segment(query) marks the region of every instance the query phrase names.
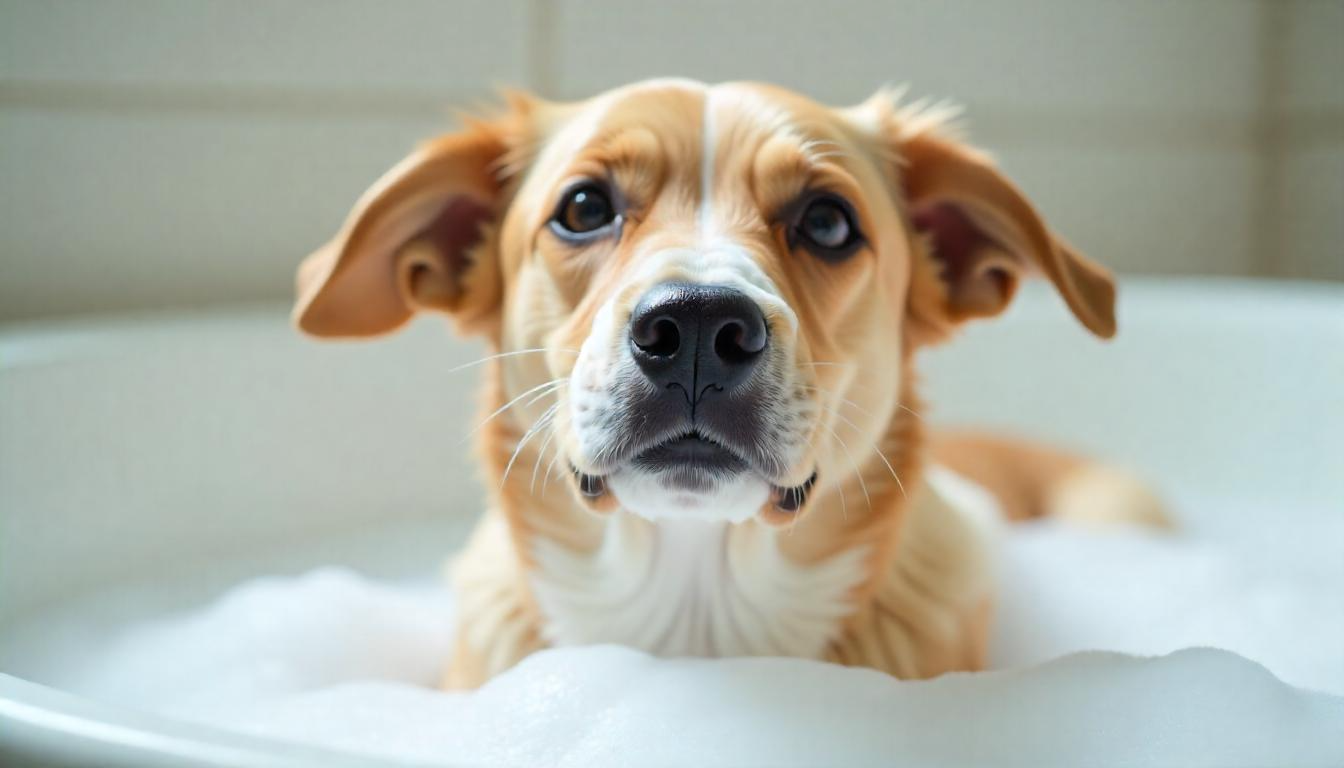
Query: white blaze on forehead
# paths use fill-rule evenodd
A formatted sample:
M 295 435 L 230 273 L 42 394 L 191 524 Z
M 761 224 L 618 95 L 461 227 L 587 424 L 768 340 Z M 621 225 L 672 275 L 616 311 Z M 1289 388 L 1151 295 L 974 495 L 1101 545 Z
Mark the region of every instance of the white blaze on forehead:
M 707 243 L 719 237 L 713 190 L 719 153 L 719 139 L 725 126 L 732 122 L 750 122 L 765 135 L 773 135 L 790 130 L 792 122 L 789 114 L 775 104 L 749 88 L 733 84 L 708 87 L 704 92 L 704 104 L 701 129 L 702 139 L 700 200 L 698 218 L 701 240 Z
M 702 122 L 701 173 L 700 196 L 697 217 L 699 239 L 695 247 L 665 251 L 649 259 L 635 279 L 644 279 L 648 273 L 682 272 L 681 278 L 696 283 L 720 285 L 737 288 L 754 300 L 769 314 L 776 315 L 786 323 L 789 334 L 797 333 L 798 321 L 795 313 L 782 298 L 778 288 L 744 247 L 720 230 L 715 208 L 714 185 L 718 154 L 717 143 L 727 107 L 735 105 L 768 121 L 770 130 L 774 131 L 786 122 L 784 115 L 749 91 L 739 87 L 722 85 L 705 89 Z
M 708 241 L 713 238 L 714 230 L 712 203 L 712 196 L 715 160 L 715 118 L 714 113 L 715 101 L 713 89 L 706 91 L 705 95 L 702 120 L 701 196 L 698 212 L 699 229 L 702 241 Z

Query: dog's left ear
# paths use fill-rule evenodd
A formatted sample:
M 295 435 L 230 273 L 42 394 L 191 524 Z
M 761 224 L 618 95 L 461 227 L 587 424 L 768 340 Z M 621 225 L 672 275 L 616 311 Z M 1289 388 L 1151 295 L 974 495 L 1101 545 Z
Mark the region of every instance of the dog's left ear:
M 997 315 L 1007 307 L 1024 273 L 1042 273 L 1055 287 L 1077 319 L 1095 335 L 1108 339 L 1115 334 L 1115 284 L 1108 271 L 1071 248 L 1049 230 L 1027 197 L 983 154 L 930 126 L 910 130 L 896 115 L 890 139 L 901 164 L 899 174 L 912 226 L 923 236 L 925 248 L 916 248 L 910 303 L 911 319 L 917 342 L 944 339 L 953 328 L 967 319 Z
M 387 172 L 360 198 L 336 237 L 305 259 L 298 269 L 294 321 L 304 332 L 321 337 L 358 337 L 382 334 L 398 328 L 420 309 L 450 313 L 464 330 L 470 330 L 491 314 L 499 300 L 499 266 L 482 242 L 491 224 L 500 218 L 504 204 L 502 184 L 497 176 L 500 160 L 508 148 L 499 125 L 479 121 L 458 132 L 430 141 Z

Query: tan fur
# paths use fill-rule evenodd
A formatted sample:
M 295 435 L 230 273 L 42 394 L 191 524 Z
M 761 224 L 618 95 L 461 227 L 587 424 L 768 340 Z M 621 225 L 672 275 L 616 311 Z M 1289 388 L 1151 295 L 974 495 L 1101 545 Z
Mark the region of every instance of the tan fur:
M 529 399 L 526 394 L 571 372 L 604 304 L 626 314 L 646 287 L 673 274 L 632 278 L 653 253 L 700 246 L 702 128 L 714 103 L 718 147 L 711 166 L 715 236 L 732 241 L 780 291 L 800 330 L 773 336 L 795 362 L 803 384 L 782 395 L 816 407 L 807 451 L 788 471 L 790 482 L 801 483 L 815 470 L 818 483 L 804 511 L 791 516 L 769 506 L 741 529 L 766 538 L 801 569 L 847 552 L 864 552 L 864 577 L 850 590 L 823 657 L 914 678 L 983 667 L 991 607 L 984 527 L 921 480 L 926 451 L 914 374 L 916 351 L 947 339 L 960 322 L 1001 312 L 1024 274 L 1041 273 L 1054 284 L 1080 322 L 1102 337 L 1114 333 L 1114 290 L 1108 274 L 1054 236 L 1018 189 L 930 112 L 898 108 L 888 93 L 848 110 L 831 109 L 774 87 L 749 84 L 707 86 L 659 81 L 620 89 L 577 104 L 551 104 L 515 95 L 506 111 L 428 145 L 384 177 L 361 201 L 340 234 L 301 267 L 295 319 L 303 330 L 321 336 L 359 336 L 390 331 L 419 309 L 446 311 L 467 331 L 483 334 L 498 352 L 544 348 L 489 363 L 481 415 L 497 413 L 479 432 L 478 446 L 491 507 L 453 568 L 460 627 L 445 685 L 475 687 L 547 644 L 543 612 L 534 593 L 538 541 L 589 558 L 603 545 L 607 515 L 620 514 L 610 493 L 595 502 L 579 495 L 569 465 L 588 471 L 565 406 L 566 392 Z M 1118 517 L 1138 498 L 1133 488 L 1095 474 L 1078 481 L 1079 461 L 1025 447 L 949 441 L 937 442 L 936 456 L 992 488 L 1014 520 L 1041 514 L 1052 491 L 1071 509 L 1082 489 L 1122 490 Z M 855 207 L 868 243 L 844 262 L 825 262 L 791 246 L 781 221 L 791 204 L 812 188 L 840 194 Z M 561 189 L 576 178 L 608 178 L 624 197 L 628 211 L 620 239 L 579 246 L 559 241 L 545 229 Z M 973 237 L 945 243 L 938 228 L 916 232 L 917 219 L 951 210 Z M 459 222 L 443 218 L 459 209 L 481 218 L 481 237 L 464 246 Z M 558 414 L 545 439 L 532 439 L 535 425 L 553 399 Z M 780 332 L 784 318 L 768 316 L 772 328 Z
M 1103 524 L 1127 522 L 1156 527 L 1170 527 L 1171 523 L 1160 502 L 1142 482 L 1129 473 L 1053 448 L 1007 437 L 967 431 L 944 431 L 935 434 L 930 444 L 930 452 L 935 461 L 978 483 L 994 494 L 1008 519 L 1017 521 L 1049 516 L 1089 523 Z

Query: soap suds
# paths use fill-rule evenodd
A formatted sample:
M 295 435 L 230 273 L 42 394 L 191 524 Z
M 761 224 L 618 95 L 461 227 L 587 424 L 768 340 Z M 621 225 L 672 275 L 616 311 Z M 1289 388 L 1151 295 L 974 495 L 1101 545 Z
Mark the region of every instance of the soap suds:
M 988 763 L 1145 765 L 1343 764 L 1344 753 L 1344 566 L 1330 540 L 1341 528 L 1278 528 L 1275 535 L 1168 537 L 1141 531 L 1095 532 L 1049 523 L 1010 527 L 1003 540 L 993 662 L 999 673 L 947 676 L 931 682 L 901 682 L 875 672 L 788 659 L 666 660 L 611 646 L 544 651 L 472 694 L 435 691 L 452 643 L 452 600 L 436 580 L 379 581 L 340 567 L 247 582 L 200 609 L 121 624 L 79 615 L 48 616 L 0 642 L 3 669 L 89 697 L 256 734 L 399 759 L 487 764 L 599 766 L 617 764 L 923 765 Z

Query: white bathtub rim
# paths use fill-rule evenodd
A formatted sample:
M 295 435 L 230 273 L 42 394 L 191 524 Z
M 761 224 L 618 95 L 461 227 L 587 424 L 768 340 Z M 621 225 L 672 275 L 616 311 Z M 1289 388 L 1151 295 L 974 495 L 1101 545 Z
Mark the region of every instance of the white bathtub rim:
M 251 736 L 105 704 L 0 672 L 0 755 L 34 760 L 41 764 L 102 766 L 106 768 L 166 768 L 170 766 L 217 766 L 221 768 L 341 768 L 413 766 L 422 764 L 344 753 L 273 739 Z
M 174 333 L 244 323 L 273 327 L 289 306 L 276 301 L 249 301 L 232 304 L 215 304 L 199 307 L 173 307 L 146 310 L 34 318 L 0 323 L 0 370 L 63 360 L 93 351 L 112 352 L 133 348 L 131 343 L 159 332 Z M 1122 276 L 1119 281 L 1119 302 L 1122 312 L 1128 300 L 1168 302 L 1179 296 L 1195 295 L 1217 299 L 1246 298 L 1294 302 L 1296 309 L 1332 321 L 1344 330 L 1344 316 L 1337 311 L 1344 305 L 1344 283 L 1233 277 Z M 413 324 L 439 324 L 447 335 L 451 328 L 443 318 L 433 314 L 414 319 Z M 1050 292 L 1039 280 L 1027 283 L 1025 293 Z M 1019 301 L 1008 312 L 1015 312 L 1025 302 Z

